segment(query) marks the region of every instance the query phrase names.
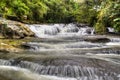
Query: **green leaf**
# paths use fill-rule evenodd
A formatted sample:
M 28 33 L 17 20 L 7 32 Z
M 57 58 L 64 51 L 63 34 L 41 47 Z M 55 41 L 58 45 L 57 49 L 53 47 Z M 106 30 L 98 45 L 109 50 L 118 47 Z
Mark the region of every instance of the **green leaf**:
M 120 18 L 117 18 L 113 20 L 114 22 L 119 21 L 120 21 Z

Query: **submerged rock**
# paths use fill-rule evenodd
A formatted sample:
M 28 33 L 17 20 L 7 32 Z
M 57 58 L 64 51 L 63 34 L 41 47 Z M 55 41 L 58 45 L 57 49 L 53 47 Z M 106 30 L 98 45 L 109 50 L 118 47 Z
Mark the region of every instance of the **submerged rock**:
M 103 36 L 88 36 L 84 38 L 85 41 L 96 42 L 109 42 L 110 40 L 110 39 Z
M 0 33 L 3 37 L 8 38 L 21 38 L 34 36 L 34 34 L 25 24 L 15 21 L 8 20 L 2 19 L 0 19 Z

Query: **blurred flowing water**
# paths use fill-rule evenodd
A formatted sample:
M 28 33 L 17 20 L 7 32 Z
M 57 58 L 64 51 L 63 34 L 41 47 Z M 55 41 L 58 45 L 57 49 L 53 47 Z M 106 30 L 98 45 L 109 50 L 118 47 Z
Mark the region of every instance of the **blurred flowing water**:
M 5 66 L 14 72 L 16 68 L 20 75 L 23 79 L 14 79 L 17 80 L 120 80 L 120 38 L 118 35 L 117 37 L 104 35 L 97 35 L 93 34 L 95 33 L 93 28 L 86 25 L 82 26 L 78 26 L 75 24 L 57 24 L 41 25 L 35 24 L 33 25 L 27 25 L 35 34 L 36 38 L 31 42 L 24 43 L 23 46 L 28 48 L 23 52 L 22 53 L 28 56 L 24 56 L 23 56 L 19 58 L 14 58 L 14 57 L 7 60 L 1 59 L 0 60 L 0 68 L 2 71 L 0 74 L 1 75 L 7 72 L 7 70 L 3 70 L 4 69 L 2 66 Z M 87 40 L 85 39 L 97 38 L 101 37 L 109 39 L 109 41 L 103 41 L 105 40 L 93 42 L 91 40 Z M 31 76 L 32 77 L 28 76 L 30 75 L 26 76 L 21 75 L 23 72 L 27 75 L 29 72 Z M 108 28 L 109 32 L 114 32 L 113 28 Z M 27 59 L 29 55 L 31 59 L 27 60 Z M 37 78 L 33 76 L 38 76 L 38 78 Z M 14 80 L 13 78 L 9 77 L 10 78 Z M 9 75 L 11 74 L 6 74 Z

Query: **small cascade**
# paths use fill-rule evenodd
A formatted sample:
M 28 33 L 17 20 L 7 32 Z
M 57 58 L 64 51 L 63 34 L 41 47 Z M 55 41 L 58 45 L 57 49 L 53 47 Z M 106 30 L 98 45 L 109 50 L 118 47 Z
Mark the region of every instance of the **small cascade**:
M 42 43 L 38 42 L 40 43 L 34 42 L 30 42 L 23 45 L 28 46 L 29 46 L 29 50 L 32 51 L 37 51 L 39 52 L 44 51 L 44 53 L 50 53 L 47 51 L 51 51 L 51 53 L 56 53 L 54 52 L 60 53 L 64 52 L 62 53 L 69 52 L 71 54 L 84 54 L 88 53 L 101 54 L 101 53 L 104 54 L 120 54 L 119 43 L 115 43 L 117 44 L 109 42 L 107 43 L 94 43 L 88 42 L 82 41 L 84 42 L 80 41 L 82 42 L 74 42 L 70 43 L 72 42 L 65 43 L 61 42 L 63 43 L 52 44 L 54 43 Z
M 94 33 L 94 29 L 87 26 L 88 27 L 84 26 L 86 27 L 78 27 L 77 25 L 73 24 L 52 24 L 48 25 L 28 25 L 31 30 L 36 34 L 36 36 L 41 38 L 44 37 L 48 37 L 46 38 L 51 37 L 55 36 L 53 37 L 59 36 L 57 37 L 61 36 L 70 35 L 70 34 L 74 36 L 77 35 L 93 35 Z
M 80 42 L 66 43 L 52 44 L 52 45 L 49 43 L 38 43 L 34 42 L 30 42 L 23 45 L 25 45 L 30 47 L 30 48 L 35 50 L 40 49 L 61 49 L 74 48 L 90 48 L 97 47 L 101 47 L 104 45 L 100 44 L 97 44 L 93 43 L 95 44 L 88 42 Z
M 0 59 L 0 65 L 9 65 L 10 67 L 11 63 L 11 62 L 7 60 L 4 60 Z
M 24 43 L 23 44 L 25 51 L 21 52 L 21 54 L 13 53 L 11 52 L 10 58 L 8 57 L 9 53 L 3 56 L 10 60 L 6 60 L 0 59 L 0 75 L 1 77 L 2 73 L 9 75 L 10 73 L 10 80 L 20 80 L 20 78 L 16 78 L 14 78 L 11 74 L 13 73 L 20 74 L 20 77 L 22 76 L 22 80 L 120 80 L 120 74 L 119 70 L 120 66 L 119 56 L 120 52 L 120 39 L 119 37 L 105 36 L 101 35 L 101 36 L 94 35 L 94 29 L 86 25 L 82 26 L 78 26 L 74 24 L 48 24 L 50 25 L 44 24 L 36 24 L 27 26 L 35 33 L 36 37 L 39 37 L 30 42 Z M 111 55 L 113 54 L 116 56 L 106 57 L 103 55 Z M 108 28 L 109 32 L 114 32 L 114 30 L 110 28 Z M 21 74 L 25 74 L 27 76 L 25 76 Z M 31 73 L 30 74 L 30 75 L 27 74 Z M 28 77 L 27 78 L 27 79 L 24 78 Z M 103 41 L 106 40 L 108 41 Z
M 64 33 L 72 33 L 73 32 L 74 33 L 79 31 L 79 29 L 76 25 L 72 24 L 69 24 L 65 25 L 65 26 L 62 30 L 61 32 Z
M 37 37 L 42 37 L 46 35 L 44 34 L 49 35 L 55 35 L 60 32 L 60 28 L 58 27 L 63 27 L 63 25 L 58 26 L 57 24 L 55 25 L 29 25 L 30 29 L 35 33 Z
M 78 34 L 85 35 L 93 35 L 94 33 L 94 29 L 89 27 L 83 27 L 82 29 L 81 27 L 78 33 Z
M 78 80 L 74 78 L 64 78 L 53 76 L 44 75 L 40 75 L 30 71 L 30 70 L 25 69 L 11 66 L 0 66 L 0 80 L 1 80 L 1 77 L 3 77 L 2 80 Z
M 114 28 L 108 27 L 108 32 L 115 32 Z
M 31 62 L 25 61 L 20 61 L 19 63 L 15 61 L 9 61 L 7 62 L 11 62 L 12 66 L 16 66 L 21 68 L 25 68 L 37 73 L 44 75 L 49 75 L 63 77 L 72 77 L 76 78 L 80 80 L 85 80 L 83 79 L 90 80 L 95 80 L 93 79 L 99 80 L 103 79 L 106 80 L 115 79 L 115 78 L 117 79 L 116 75 L 117 76 L 118 76 L 117 73 L 111 72 L 105 72 L 104 69 L 102 69 L 91 67 L 84 66 L 83 68 L 83 66 L 75 65 L 63 65 L 59 66 L 49 65 L 43 65 Z M 3 62 L 5 61 L 3 60 L 2 60 Z M 13 64 L 13 63 L 17 63 L 15 64 Z
M 119 42 L 120 45 L 120 38 L 110 38 L 111 42 Z

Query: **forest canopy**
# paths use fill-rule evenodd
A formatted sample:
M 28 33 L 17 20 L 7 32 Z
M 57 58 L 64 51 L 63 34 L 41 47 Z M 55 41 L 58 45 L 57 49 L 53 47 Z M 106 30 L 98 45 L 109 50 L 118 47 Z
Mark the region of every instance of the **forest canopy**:
M 73 22 L 89 24 L 90 26 L 94 26 L 96 30 L 97 33 L 101 33 L 101 32 L 105 33 L 106 31 L 106 27 L 112 27 L 117 31 L 115 32 L 120 32 L 120 12 L 119 14 L 120 8 L 120 4 L 119 0 L 103 0 L 105 1 L 99 0 L 1 0 L 0 3 L 0 15 L 8 19 L 17 20 L 23 22 L 25 21 L 30 23 L 34 22 L 33 23 L 69 23 Z
M 4 17 L 8 18 L 15 17 L 19 20 L 21 21 L 25 19 L 26 19 L 25 16 L 26 18 L 27 16 L 27 20 L 32 21 L 37 21 L 42 23 L 42 22 L 59 23 L 64 23 L 75 22 L 90 23 L 90 18 L 94 16 L 95 12 L 94 10 L 91 10 L 93 6 L 92 3 L 92 1 L 85 2 L 79 3 L 81 2 L 77 2 L 73 0 L 1 0 L 0 3 L 0 15 L 1 13 Z M 90 15 L 89 13 L 93 14 L 94 15 Z

